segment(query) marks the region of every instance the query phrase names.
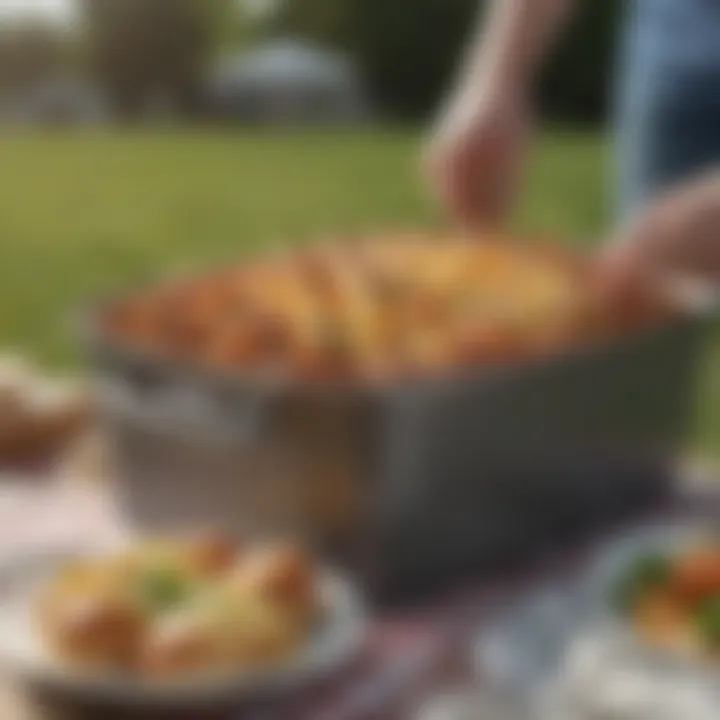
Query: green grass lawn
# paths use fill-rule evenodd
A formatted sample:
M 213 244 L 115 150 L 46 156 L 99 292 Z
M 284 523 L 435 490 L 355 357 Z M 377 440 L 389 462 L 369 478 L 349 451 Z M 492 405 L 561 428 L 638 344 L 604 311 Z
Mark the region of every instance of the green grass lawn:
M 380 133 L 246 133 L 164 132 L 33 135 L 3 135 L 0 144 L 0 343 L 28 349 L 47 364 L 69 364 L 77 359 L 66 321 L 71 310 L 92 296 L 176 268 L 217 261 L 272 244 L 329 233 L 359 231 L 390 225 L 423 225 L 441 220 L 427 197 L 418 174 L 419 135 L 400 131 Z M 528 229 L 558 233 L 572 240 L 590 241 L 602 235 L 606 219 L 604 145 L 597 137 L 554 133 L 541 139 L 519 223 Z M 704 381 L 697 438 L 706 446 L 720 447 L 720 414 L 713 409 L 720 397 L 720 375 L 709 373 Z

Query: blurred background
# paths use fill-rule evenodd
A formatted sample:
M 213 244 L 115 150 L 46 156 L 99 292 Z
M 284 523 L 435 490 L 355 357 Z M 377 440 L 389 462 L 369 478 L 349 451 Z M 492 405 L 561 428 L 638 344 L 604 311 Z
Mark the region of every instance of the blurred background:
M 475 28 L 479 0 L 0 0 L 0 344 L 28 351 L 50 366 L 77 363 L 66 321 L 73 310 L 90 297 L 172 270 L 210 263 L 270 245 L 387 226 L 427 225 L 444 222 L 426 192 L 419 172 L 424 131 L 453 76 L 465 39 Z M 607 163 L 611 155 L 605 132 L 621 2 L 587 3 L 546 70 L 540 90 L 543 126 L 518 227 L 552 233 L 576 243 L 601 240 L 610 220 Z M 694 444 L 720 454 L 720 350 L 710 354 L 699 400 Z

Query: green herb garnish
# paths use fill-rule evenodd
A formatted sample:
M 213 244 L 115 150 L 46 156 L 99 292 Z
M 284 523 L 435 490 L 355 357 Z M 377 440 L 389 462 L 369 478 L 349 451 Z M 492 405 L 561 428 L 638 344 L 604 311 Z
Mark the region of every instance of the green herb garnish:
M 142 574 L 137 584 L 137 594 L 140 604 L 152 613 L 160 613 L 170 610 L 187 602 L 196 589 L 193 581 L 181 572 L 173 567 L 161 567 L 147 568 Z
M 709 647 L 714 650 L 720 649 L 720 596 L 714 596 L 708 598 L 702 602 L 696 610 L 693 616 L 693 620 L 703 642 Z
M 652 553 L 640 557 L 623 573 L 616 584 L 613 594 L 613 604 L 623 612 L 627 612 L 632 609 L 640 596 L 650 590 L 661 587 L 668 582 L 671 568 L 669 557 L 658 553 Z

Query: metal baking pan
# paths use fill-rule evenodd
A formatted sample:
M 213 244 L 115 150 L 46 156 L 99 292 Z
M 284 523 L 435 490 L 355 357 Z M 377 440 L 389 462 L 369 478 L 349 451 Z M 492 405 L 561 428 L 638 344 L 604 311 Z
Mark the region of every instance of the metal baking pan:
M 683 445 L 703 338 L 712 313 L 691 312 L 675 322 L 613 342 L 523 364 L 466 372 L 459 376 L 402 382 L 382 389 L 276 386 L 235 375 L 222 375 L 137 354 L 87 325 L 84 336 L 103 388 L 105 416 L 116 450 L 116 495 L 125 517 L 139 530 L 153 532 L 191 525 L 212 525 L 241 536 L 293 535 L 312 542 L 362 571 L 379 592 L 423 589 L 445 578 L 530 549 L 557 535 L 583 528 L 653 500 L 667 488 L 670 463 Z

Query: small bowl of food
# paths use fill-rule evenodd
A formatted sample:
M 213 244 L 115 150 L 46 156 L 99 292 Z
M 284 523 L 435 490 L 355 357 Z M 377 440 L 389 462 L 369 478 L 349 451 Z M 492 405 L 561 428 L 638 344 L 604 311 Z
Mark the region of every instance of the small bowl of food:
M 1 354 L 0 359 L 0 465 L 9 468 L 44 467 L 54 462 L 74 440 L 84 435 L 92 424 L 95 414 L 93 395 L 85 383 L 75 379 L 47 375 L 21 356 Z
M 240 549 L 221 536 L 194 536 L 149 540 L 96 553 L 64 553 L 39 555 L 0 567 L 0 655 L 18 677 L 89 699 L 136 704 L 187 704 L 229 700 L 260 691 L 269 691 L 324 675 L 356 653 L 364 636 L 364 610 L 358 594 L 344 576 L 319 566 L 295 545 L 283 544 Z

